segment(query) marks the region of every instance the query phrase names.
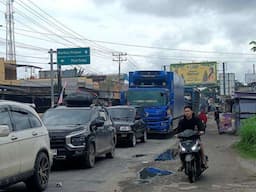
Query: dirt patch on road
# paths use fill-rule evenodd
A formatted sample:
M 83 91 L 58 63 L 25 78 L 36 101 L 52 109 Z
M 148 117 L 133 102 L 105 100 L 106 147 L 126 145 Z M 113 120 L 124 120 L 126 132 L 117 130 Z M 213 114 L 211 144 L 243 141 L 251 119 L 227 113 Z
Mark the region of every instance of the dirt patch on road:
M 126 180 L 119 183 L 122 192 L 165 192 L 188 191 L 193 192 L 214 191 L 218 192 L 233 191 L 244 192 L 255 191 L 256 184 L 255 179 L 255 174 L 243 168 L 238 159 L 238 155 L 232 146 L 239 138 L 236 136 L 224 134 L 220 135 L 218 134 L 215 122 L 211 119 L 207 126 L 207 131 L 206 135 L 202 137 L 206 153 L 209 157 L 209 168 L 196 183 L 192 184 L 189 183 L 187 178 L 183 172 L 176 172 L 177 168 L 180 166 L 179 158 L 169 161 L 154 161 L 129 168 L 134 175 L 126 178 Z M 161 169 L 175 172 L 174 175 L 158 176 L 148 180 L 147 182 L 141 182 L 138 178 L 137 172 L 142 169 L 151 166 Z

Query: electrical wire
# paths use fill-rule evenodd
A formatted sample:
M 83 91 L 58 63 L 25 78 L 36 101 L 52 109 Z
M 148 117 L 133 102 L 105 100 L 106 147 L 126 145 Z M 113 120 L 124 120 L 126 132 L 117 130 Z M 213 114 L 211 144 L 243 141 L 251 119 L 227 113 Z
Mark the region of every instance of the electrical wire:
M 33 2 L 29 0 L 26 0 L 29 2 L 36 8 L 42 12 L 44 14 L 48 16 L 48 18 L 44 17 L 43 15 L 27 4 L 25 4 L 23 0 L 23 2 L 21 2 L 27 6 L 29 6 L 30 10 L 32 10 L 38 14 L 42 17 L 46 18 L 48 22 L 50 22 L 49 21 L 53 23 L 54 27 L 56 27 L 60 32 L 64 33 L 68 33 L 74 35 L 81 37 L 81 35 L 71 29 L 67 27 L 59 21 L 53 17 L 43 10 Z M 94 46 L 98 47 L 98 49 L 104 49 L 101 51 L 106 50 L 104 51 L 108 50 L 109 52 L 114 50 L 109 49 L 100 45 L 98 45 L 94 42 L 90 40 L 83 37 L 87 42 L 94 44 Z
M 18 8 L 15 9 L 18 10 L 16 13 L 25 19 L 33 23 L 35 26 L 40 27 L 44 30 L 48 31 L 52 31 L 50 30 L 46 27 L 42 25 L 42 24 L 38 22 L 34 19 L 29 17 L 29 16 L 24 13 L 23 14 L 21 10 L 20 12 Z M 62 38 L 62 37 L 58 35 L 56 36 L 60 38 L 60 39 L 65 41 L 69 43 L 69 44 L 63 43 L 62 43 L 58 41 L 57 41 L 58 43 L 63 45 L 67 47 L 71 45 L 74 45 L 73 42 L 70 41 L 65 39 L 66 38 Z M 51 39 L 51 40 L 56 42 L 56 40 L 54 39 L 49 38 L 51 37 L 47 37 L 50 39 Z M 16 18 L 16 21 L 19 21 L 21 24 L 22 22 L 20 21 Z M 24 26 L 24 23 L 23 24 Z
M 50 59 L 47 57 L 42 57 L 34 56 L 24 55 L 16 54 L 16 56 L 21 57 L 29 58 L 40 59 Z M 0 50 L 0 53 L 5 54 L 5 52 L 1 52 Z
M 98 40 L 91 40 L 93 41 L 101 43 L 111 44 L 115 45 L 131 47 L 136 48 L 136 47 L 139 48 L 153 49 L 169 51 L 173 51 L 186 52 L 201 53 L 210 54 L 208 53 L 215 54 L 225 54 L 241 56 L 242 55 L 247 56 L 251 56 L 256 57 L 256 55 L 254 54 L 238 52 L 227 52 L 209 51 L 198 50 L 186 49 L 180 49 L 170 48 L 160 47 L 144 45 L 132 44 L 122 43 L 118 42 L 114 42 Z M 85 39 L 74 37 L 69 36 L 65 36 L 63 37 L 77 40 L 85 40 Z M 48 35 L 54 35 L 56 34 L 46 33 L 42 33 L 42 32 L 39 34 Z M 31 31 L 25 30 L 23 29 L 18 29 L 21 30 L 29 32 L 33 32 Z

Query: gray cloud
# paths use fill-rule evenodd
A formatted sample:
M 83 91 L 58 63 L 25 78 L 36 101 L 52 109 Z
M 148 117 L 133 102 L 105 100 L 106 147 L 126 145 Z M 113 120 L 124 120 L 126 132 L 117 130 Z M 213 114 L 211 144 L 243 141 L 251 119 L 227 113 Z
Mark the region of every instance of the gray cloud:
M 255 40 L 255 36 L 256 26 L 252 24 L 255 20 L 255 17 L 248 16 L 242 17 L 236 16 L 238 17 L 223 18 L 221 21 L 221 22 L 226 38 L 231 40 L 234 43 L 239 43 L 237 44 L 243 43 L 247 43 L 247 45 L 250 41 Z
M 242 12 L 249 14 L 254 13 L 254 9 L 256 5 L 256 1 L 252 0 L 246 0 L 248 1 L 240 0 L 198 0 L 194 1 L 188 0 L 178 0 L 180 1 L 172 0 L 139 0 L 141 1 L 135 0 L 120 0 L 126 9 L 133 12 L 148 14 L 164 17 L 169 17 L 167 16 L 176 17 L 183 17 L 191 15 L 204 14 L 204 13 L 213 12 L 224 14 L 236 13 L 238 14 Z
M 187 0 L 140 0 L 92 0 L 95 4 L 100 5 L 113 4 L 111 3 L 119 2 L 121 6 L 130 11 L 140 13 L 154 15 L 162 17 L 166 17 L 170 16 L 175 17 L 183 17 L 200 13 L 202 14 L 212 12 L 223 14 L 237 13 L 238 14 L 243 13 L 250 14 L 254 14 L 256 5 L 256 0 L 245 0 L 247 1 L 241 0 L 194 0 L 196 1 Z

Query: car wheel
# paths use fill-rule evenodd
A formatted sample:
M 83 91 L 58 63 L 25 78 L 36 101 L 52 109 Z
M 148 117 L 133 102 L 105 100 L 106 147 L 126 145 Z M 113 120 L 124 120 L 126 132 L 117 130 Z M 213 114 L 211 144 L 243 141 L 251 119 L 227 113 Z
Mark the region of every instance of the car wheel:
M 146 130 L 145 130 L 141 139 L 141 142 L 145 143 L 147 140 L 147 134 Z
M 134 132 L 130 141 L 130 145 L 131 147 L 135 147 L 137 142 L 137 139 L 135 134 Z
M 85 154 L 84 161 L 85 162 L 83 162 L 86 168 L 90 168 L 94 167 L 95 163 L 95 147 L 93 143 L 89 143 L 88 150 Z
M 114 158 L 115 154 L 115 144 L 116 146 L 115 141 L 115 137 L 112 141 L 111 151 L 108 153 L 106 153 L 106 157 L 109 158 Z
M 50 162 L 48 157 L 44 152 L 40 152 L 37 156 L 34 167 L 34 174 L 25 182 L 27 187 L 30 191 L 42 191 L 46 189 L 48 184 L 50 169 Z

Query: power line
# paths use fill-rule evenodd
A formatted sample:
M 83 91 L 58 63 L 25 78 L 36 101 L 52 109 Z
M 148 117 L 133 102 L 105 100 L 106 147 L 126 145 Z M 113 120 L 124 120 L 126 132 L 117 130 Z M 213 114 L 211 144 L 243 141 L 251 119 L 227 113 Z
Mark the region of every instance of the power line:
M 24 55 L 16 54 L 16 56 L 21 57 L 29 58 L 42 59 L 50 59 L 47 57 L 42 57 L 34 56 Z M 0 52 L 0 53 L 5 54 L 4 52 Z
M 47 32 L 51 32 L 51 30 L 50 30 L 46 27 L 40 23 L 38 22 L 34 19 L 30 17 L 26 14 L 21 11 L 17 8 L 15 9 L 19 11 L 16 11 L 16 13 L 25 19 L 26 19 L 31 22 L 38 27 L 40 27 L 44 30 L 49 31 Z M 61 37 L 61 36 L 58 35 L 56 36 L 63 40 L 73 45 L 74 43 L 68 40 L 65 40 L 67 39 Z M 66 46 L 68 45 L 63 43 L 57 42 L 64 45 L 65 46 Z M 57 40 L 52 40 L 55 41 Z
M 26 0 L 29 2 L 35 7 L 50 18 L 52 23 L 54 23 L 54 26 L 58 26 L 57 27 L 61 33 L 68 33 L 73 35 L 75 34 L 77 36 L 82 37 L 81 35 L 71 29 L 67 27 L 59 21 L 53 17 L 43 10 L 33 2 L 29 0 Z M 85 40 L 89 42 L 89 43 L 93 43 L 94 45 L 94 46 L 98 47 L 98 49 L 108 50 L 108 52 L 112 52 L 113 50 L 103 46 L 99 45 L 96 43 L 90 40 L 83 37 L 84 39 Z M 32 9 L 36 12 L 38 13 L 39 12 L 35 11 L 36 10 L 30 7 L 30 9 Z M 40 14 L 41 16 L 43 15 L 39 13 Z M 50 21 L 49 19 L 46 20 Z M 45 18 L 44 15 L 43 17 Z
M 198 50 L 186 49 L 180 49 L 170 48 L 160 47 L 144 45 L 132 44 L 116 42 L 107 41 L 97 40 L 91 40 L 93 41 L 101 43 L 111 44 L 114 45 L 118 45 L 130 47 L 144 48 L 149 49 L 154 49 L 170 51 L 190 52 L 199 53 L 206 53 L 219 54 L 223 54 L 240 55 L 253 56 L 255 57 L 256 55 L 254 54 L 245 53 L 239 52 L 227 52 L 209 51 Z M 86 39 L 80 38 L 67 36 L 63 36 L 66 38 L 69 38 L 79 40 L 88 40 Z M 42 33 L 42 32 L 39 34 L 50 35 L 54 35 L 56 34 L 46 33 Z M 28 32 L 32 32 L 27 30 L 21 29 L 18 30 L 23 30 Z
M 205 57 L 199 57 L 195 59 L 196 58 L 190 57 L 189 58 L 183 57 L 167 56 L 151 55 L 144 55 L 140 54 L 128 53 L 129 56 L 139 57 L 150 58 L 165 60 L 181 60 L 186 61 L 201 60 L 206 59 L 206 60 L 209 58 Z M 220 59 L 215 58 L 218 60 Z
M 226 52 L 210 51 L 199 50 L 185 49 L 179 49 L 169 48 L 153 46 L 143 45 L 133 44 L 121 43 L 115 42 L 103 41 L 97 40 L 93 40 L 93 41 L 101 43 L 117 45 L 125 46 L 130 47 L 134 47 L 150 49 L 154 49 L 170 51 L 177 51 L 190 52 L 201 53 L 205 53 L 222 54 L 239 55 L 246 55 L 255 56 L 255 54 L 244 53 L 238 52 Z
M 26 49 L 30 49 L 34 51 L 48 51 L 48 49 L 40 47 L 38 47 L 28 44 L 17 42 L 16 41 L 16 46 L 21 47 Z M 4 42 L 5 44 L 5 39 L 1 38 L 0 37 L 0 42 Z M 4 44 L 0 44 L 0 46 L 4 46 Z

